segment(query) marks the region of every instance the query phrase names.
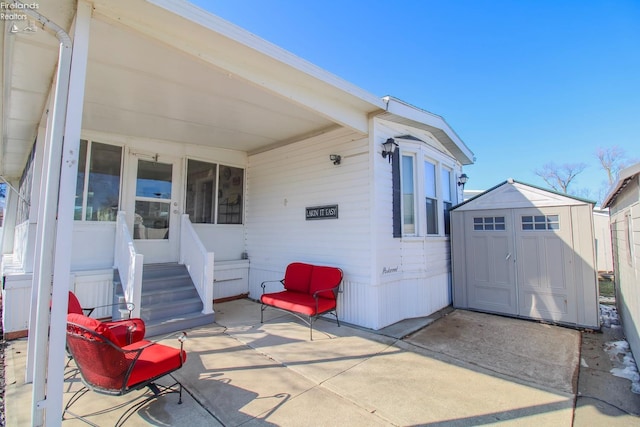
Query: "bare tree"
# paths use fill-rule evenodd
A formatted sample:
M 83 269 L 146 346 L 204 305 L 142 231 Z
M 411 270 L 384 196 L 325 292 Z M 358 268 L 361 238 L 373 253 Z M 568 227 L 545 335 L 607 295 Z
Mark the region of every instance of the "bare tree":
M 577 175 L 584 171 L 587 166 L 585 163 L 566 163 L 559 166 L 553 163 L 547 163 L 540 169 L 534 171 L 534 173 L 540 177 L 552 188 L 556 191 L 568 194 L 568 188 Z
M 596 150 L 595 154 L 601 165 L 602 169 L 604 169 L 607 174 L 609 188 L 615 182 L 621 169 L 629 165 L 630 161 L 627 157 L 625 150 L 615 144 L 613 147 L 604 148 L 600 147 Z

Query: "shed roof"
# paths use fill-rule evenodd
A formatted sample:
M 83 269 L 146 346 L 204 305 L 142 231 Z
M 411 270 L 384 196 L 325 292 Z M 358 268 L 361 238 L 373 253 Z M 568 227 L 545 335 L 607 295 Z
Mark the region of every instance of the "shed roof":
M 518 208 L 532 208 L 555 206 L 567 206 L 574 205 L 595 204 L 595 202 L 588 200 L 579 198 L 547 189 L 514 180 L 510 178 L 486 191 L 454 207 L 452 210 L 464 211 L 477 210 L 505 209 Z
M 606 208 L 611 206 L 615 201 L 617 197 L 623 190 L 627 186 L 630 181 L 640 174 L 640 164 L 639 162 L 620 171 L 618 180 L 614 186 L 604 200 L 602 206 Z

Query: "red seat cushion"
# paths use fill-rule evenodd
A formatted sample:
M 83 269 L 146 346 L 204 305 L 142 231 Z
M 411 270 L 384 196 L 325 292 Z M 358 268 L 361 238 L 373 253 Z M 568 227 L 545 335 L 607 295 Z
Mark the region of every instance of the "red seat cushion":
M 176 348 L 156 343 L 144 349 L 134 366 L 126 386 L 131 387 L 139 383 L 155 378 L 179 368 L 186 360 L 186 352 Z M 123 350 L 134 350 L 150 343 L 148 340 L 142 340 L 133 344 L 123 347 Z
M 296 292 L 307 293 L 309 292 L 309 288 L 310 280 L 313 268 L 313 265 L 302 263 L 292 263 L 287 266 L 284 279 L 284 285 L 285 289 Z
M 265 304 L 286 310 L 311 316 L 336 309 L 336 300 L 322 297 L 318 298 L 318 309 L 316 313 L 316 304 L 315 300 L 311 295 L 304 293 L 288 291 L 261 295 L 261 302 Z
M 330 289 L 337 287 L 342 280 L 342 271 L 339 269 L 334 267 L 320 266 L 314 266 L 311 275 L 309 292 L 312 296 L 316 291 Z M 331 291 L 325 291 L 318 295 L 324 298 L 335 299 L 336 295 Z

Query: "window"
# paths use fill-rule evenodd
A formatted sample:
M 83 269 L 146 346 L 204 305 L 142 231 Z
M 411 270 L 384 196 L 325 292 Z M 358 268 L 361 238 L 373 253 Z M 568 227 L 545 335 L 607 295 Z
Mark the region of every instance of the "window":
M 416 234 L 415 220 L 416 216 L 415 209 L 414 160 L 413 156 L 402 155 L 402 197 L 403 219 L 403 234 Z
M 31 195 L 34 170 L 36 144 L 34 144 L 31 151 L 19 183 L 18 210 L 17 209 L 16 225 L 23 223 L 29 219 Z
M 451 178 L 452 174 L 450 170 L 442 168 L 441 173 L 442 197 L 444 220 L 444 231 L 445 235 L 450 235 L 450 212 L 452 205 L 452 192 L 451 185 L 452 181 Z
M 120 147 L 87 140 L 80 140 L 80 147 L 77 182 L 76 187 L 75 208 L 74 219 L 85 221 L 116 221 L 119 204 L 122 155 L 122 148 Z
M 194 160 L 189 159 L 187 166 L 186 212 L 193 223 L 242 224 L 244 179 L 244 169 Z
M 436 165 L 430 162 L 426 161 L 424 162 L 425 174 L 425 194 L 427 233 L 429 235 L 433 235 L 438 234 L 438 211 L 436 179 Z
M 242 214 L 244 169 L 226 166 L 221 166 L 219 175 L 218 210 L 218 224 L 242 224 Z
M 559 230 L 559 215 L 536 215 L 534 216 L 522 216 L 521 221 L 522 231 L 540 231 L 555 230 Z
M 135 200 L 135 214 L 133 234 L 133 239 L 168 239 L 170 231 L 170 218 L 172 194 L 173 170 L 173 164 L 138 159 Z
M 505 217 L 474 217 L 473 221 L 474 227 L 474 231 L 505 231 Z

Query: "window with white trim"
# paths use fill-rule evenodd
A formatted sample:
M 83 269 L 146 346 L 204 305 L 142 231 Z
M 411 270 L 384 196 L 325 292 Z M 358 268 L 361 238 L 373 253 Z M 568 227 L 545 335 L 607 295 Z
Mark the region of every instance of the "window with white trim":
M 415 188 L 415 174 L 414 170 L 415 160 L 415 156 L 409 155 L 403 155 L 401 169 L 402 176 L 401 180 L 402 196 L 402 216 L 403 220 L 402 225 L 403 234 L 408 235 L 416 234 L 416 212 L 415 199 L 416 195 Z
M 438 235 L 438 204 L 436 178 L 436 164 L 432 163 L 429 161 L 424 161 L 424 173 L 425 179 L 424 183 L 425 193 L 426 219 L 426 235 Z
M 444 235 L 450 235 L 450 211 L 452 207 L 453 203 L 452 192 L 452 171 L 443 167 L 441 170 L 442 204 L 443 204 L 444 230 Z
M 122 147 L 88 140 L 80 140 L 80 147 L 76 189 L 74 219 L 84 221 L 116 221 L 119 205 L 122 163 Z
M 186 213 L 189 214 L 191 222 L 196 223 L 221 224 L 243 224 L 244 176 L 244 169 L 218 164 L 189 159 L 187 165 Z

